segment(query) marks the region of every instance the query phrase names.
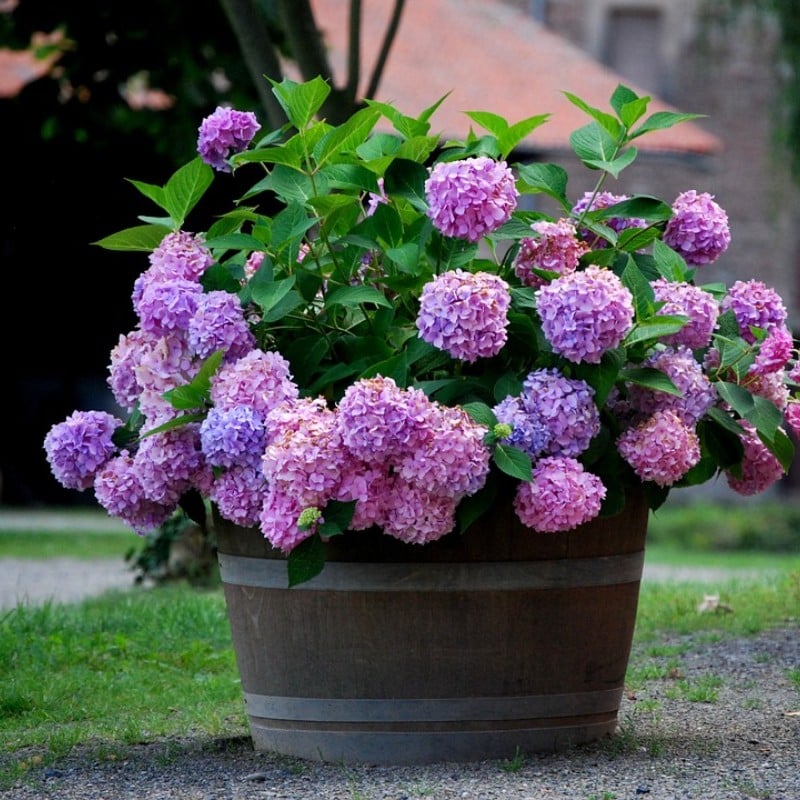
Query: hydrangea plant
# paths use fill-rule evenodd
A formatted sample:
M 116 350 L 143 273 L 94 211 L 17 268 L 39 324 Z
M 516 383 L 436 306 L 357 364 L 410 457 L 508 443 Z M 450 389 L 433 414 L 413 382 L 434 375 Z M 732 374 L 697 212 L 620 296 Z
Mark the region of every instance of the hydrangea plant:
M 498 502 L 509 502 L 533 536 L 573 529 L 597 516 L 620 513 L 632 488 L 643 488 L 651 508 L 661 506 L 671 489 L 722 477 L 745 496 L 763 491 L 780 479 L 794 459 L 791 435 L 800 434 L 800 364 L 781 297 L 758 280 L 703 284 L 702 269 L 725 254 L 731 240 L 727 215 L 710 194 L 689 188 L 669 203 L 650 196 L 614 195 L 604 187 L 637 159 L 636 139 L 697 115 L 647 111 L 650 99 L 618 85 L 605 112 L 566 94 L 589 118 L 570 138 L 578 161 L 598 176 L 594 190 L 570 198 L 566 170 L 552 163 L 507 163 L 522 139 L 548 120 L 545 113 L 513 123 L 484 110 L 467 113 L 484 134 L 443 143 L 430 126 L 439 101 L 414 118 L 386 103 L 371 101 L 338 127 L 316 118 L 330 87 L 319 79 L 271 86 L 287 115 L 286 125 L 262 136 L 255 114 L 220 107 L 199 125 L 198 156 L 161 186 L 133 183 L 163 213 L 96 243 L 106 249 L 148 252 L 149 265 L 134 283 L 132 301 L 139 323 L 112 349 L 107 383 L 126 420 L 106 411 L 77 411 L 51 428 L 43 442 L 52 473 L 67 489 L 93 490 L 98 503 L 141 535 L 156 529 L 181 508 L 195 514 L 213 504 L 221 518 L 260 530 L 273 546 L 288 555 L 290 585 L 308 579 L 324 567 L 324 541 L 343 532 L 379 528 L 388 536 L 419 545 L 465 530 Z M 188 218 L 216 176 L 247 169 L 256 172 L 252 187 L 206 229 Z M 545 195 L 555 214 L 523 209 L 524 195 Z

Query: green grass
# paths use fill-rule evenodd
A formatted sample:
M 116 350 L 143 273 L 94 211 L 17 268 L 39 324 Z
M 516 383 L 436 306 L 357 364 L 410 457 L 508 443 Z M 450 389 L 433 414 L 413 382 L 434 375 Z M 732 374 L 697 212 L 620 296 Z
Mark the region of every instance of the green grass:
M 124 559 L 127 552 L 139 544 L 138 537 L 131 531 L 58 531 L 43 530 L 22 531 L 0 530 L 0 558 L 47 559 L 57 557 L 69 557 L 81 559 L 116 558 Z

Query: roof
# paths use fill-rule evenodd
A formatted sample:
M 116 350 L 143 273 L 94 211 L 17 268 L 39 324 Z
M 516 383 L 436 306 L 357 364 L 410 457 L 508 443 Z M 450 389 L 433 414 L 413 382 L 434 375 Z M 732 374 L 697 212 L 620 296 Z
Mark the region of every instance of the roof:
M 463 138 L 471 126 L 481 132 L 463 112 L 478 110 L 495 112 L 513 123 L 530 116 L 547 113 L 552 116 L 523 142 L 522 148 L 536 152 L 569 150 L 569 133 L 591 121 L 589 116 L 566 99 L 565 91 L 578 96 L 592 106 L 609 111 L 609 99 L 619 83 L 652 98 L 647 112 L 679 110 L 629 82 L 562 37 L 551 32 L 530 15 L 499 0 L 411 0 L 406 4 L 375 100 L 393 103 L 402 112 L 414 117 L 449 92 L 449 96 L 431 117 L 432 129 L 446 137 Z M 684 122 L 665 131 L 657 131 L 637 141 L 640 151 L 713 155 L 721 150 L 723 141 L 694 122 Z M 311 0 L 318 24 L 325 37 L 337 85 L 343 84 L 346 77 L 347 13 L 342 0 Z M 362 0 L 362 71 L 360 91 L 365 91 L 395 0 Z

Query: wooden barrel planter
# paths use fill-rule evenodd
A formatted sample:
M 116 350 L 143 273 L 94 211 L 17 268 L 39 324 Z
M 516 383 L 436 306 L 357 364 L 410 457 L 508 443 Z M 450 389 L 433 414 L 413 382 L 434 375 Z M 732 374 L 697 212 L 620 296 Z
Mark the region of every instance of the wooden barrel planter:
M 556 751 L 615 732 L 634 628 L 643 562 L 648 510 L 643 498 L 637 496 L 619 516 L 594 521 L 568 533 L 536 534 L 519 524 L 510 507 L 499 510 L 488 524 L 425 546 L 406 545 L 377 532 L 350 533 L 332 540 L 325 569 L 315 579 L 288 590 L 285 562 L 256 529 L 245 529 L 221 522 L 218 526 L 219 559 L 232 634 L 255 749 L 315 760 L 355 764 L 411 764 L 513 757 L 516 752 Z

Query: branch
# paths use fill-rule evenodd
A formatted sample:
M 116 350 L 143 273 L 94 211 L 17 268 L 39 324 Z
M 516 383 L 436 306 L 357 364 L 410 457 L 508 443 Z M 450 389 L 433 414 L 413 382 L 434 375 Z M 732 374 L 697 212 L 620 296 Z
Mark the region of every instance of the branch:
M 385 35 L 371 79 L 366 92 L 366 97 L 374 99 L 376 93 L 388 58 L 389 52 L 395 39 L 403 11 L 405 0 L 395 0 L 393 12 L 388 26 Z
M 270 128 L 277 129 L 286 122 L 286 115 L 270 88 L 265 76 L 279 82 L 283 78 L 283 74 L 277 52 L 264 19 L 260 14 L 254 4 L 254 0 L 220 0 L 220 4 L 225 12 L 239 44 L 240 49 L 267 117 Z

